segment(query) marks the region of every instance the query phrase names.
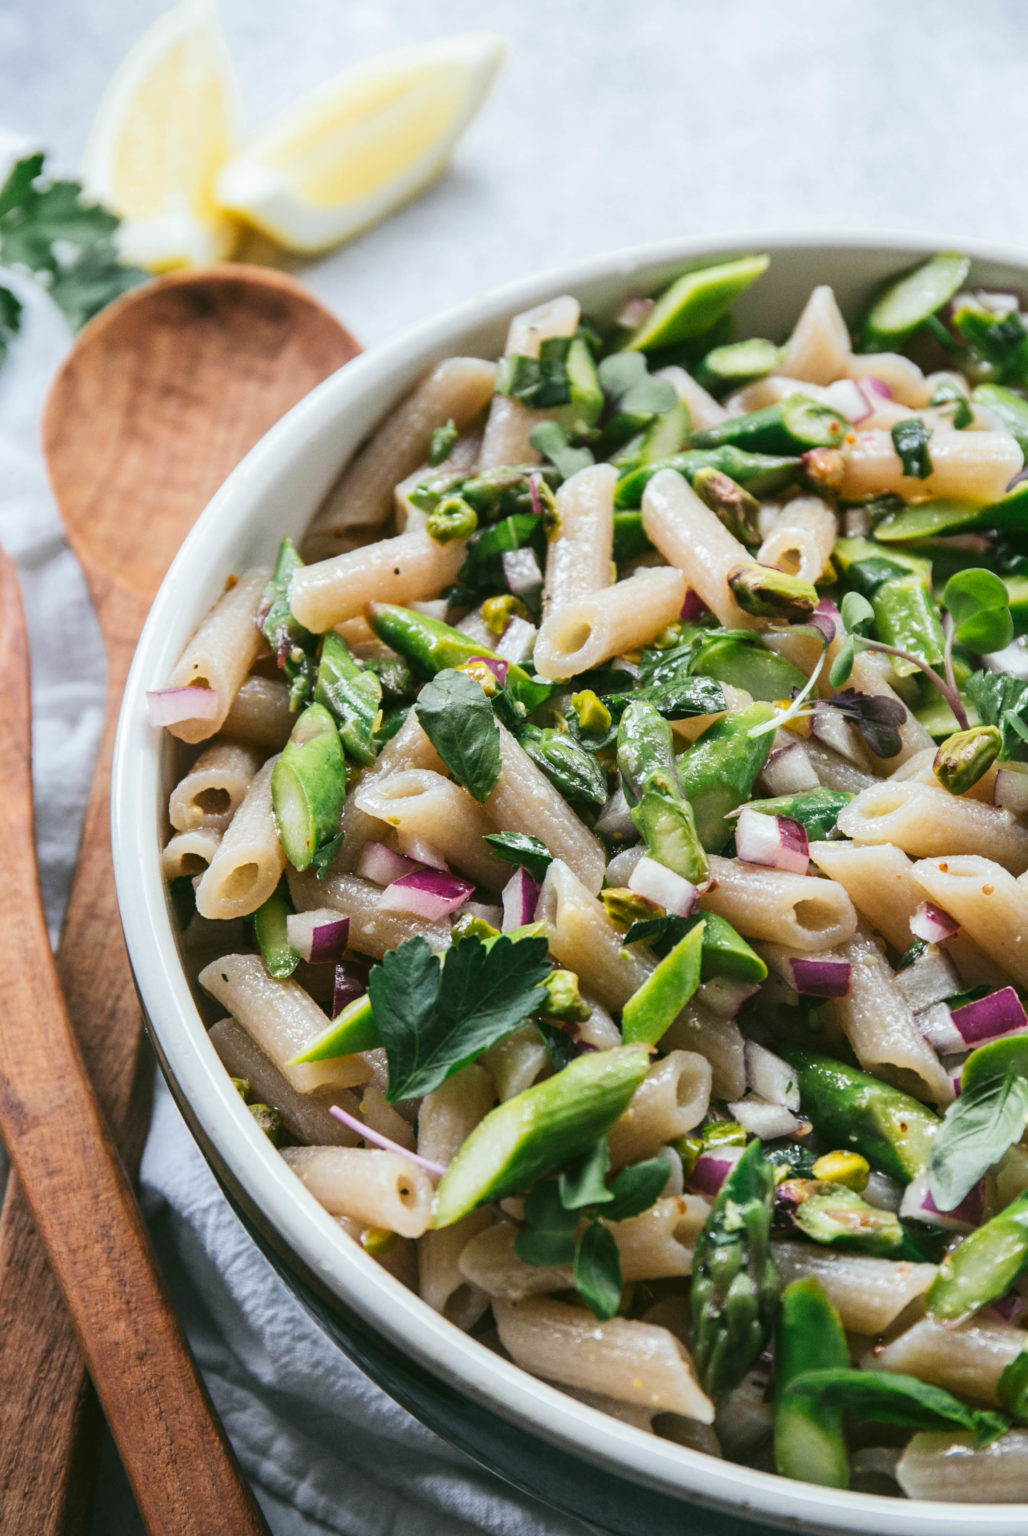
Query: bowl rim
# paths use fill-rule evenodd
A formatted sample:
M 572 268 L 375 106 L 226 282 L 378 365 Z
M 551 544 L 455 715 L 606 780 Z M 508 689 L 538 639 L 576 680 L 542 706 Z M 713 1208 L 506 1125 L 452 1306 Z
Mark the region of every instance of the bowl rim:
M 682 1499 L 768 1523 L 871 1536 L 885 1526 L 900 1536 L 962 1536 L 970 1524 L 992 1536 L 1021 1536 L 1027 1506 L 912 1500 L 815 1487 L 706 1455 L 634 1428 L 529 1375 L 449 1323 L 350 1241 L 292 1174 L 248 1114 L 210 1044 L 177 955 L 153 832 L 161 739 L 146 723 L 145 693 L 168 663 L 166 633 L 183 589 L 195 591 L 209 570 L 228 572 L 228 545 L 247 522 L 265 475 L 291 461 L 301 464 L 306 444 L 364 394 L 401 370 L 453 352 L 464 332 L 502 319 L 561 290 L 620 276 L 628 285 L 635 273 L 667 263 L 686 263 L 759 248 L 781 257 L 831 250 L 895 255 L 897 262 L 955 248 L 976 260 L 1022 268 L 1028 287 L 1028 253 L 998 243 L 948 239 L 906 231 L 814 229 L 747 230 L 663 240 L 583 257 L 489 289 L 409 329 L 351 361 L 307 395 L 258 442 L 210 500 L 165 576 L 141 636 L 125 689 L 114 752 L 111 793 L 112 844 L 117 891 L 128 952 L 148 1023 L 159 1043 L 159 1054 L 200 1128 L 249 1200 L 322 1287 L 339 1298 L 437 1378 L 560 1450 Z

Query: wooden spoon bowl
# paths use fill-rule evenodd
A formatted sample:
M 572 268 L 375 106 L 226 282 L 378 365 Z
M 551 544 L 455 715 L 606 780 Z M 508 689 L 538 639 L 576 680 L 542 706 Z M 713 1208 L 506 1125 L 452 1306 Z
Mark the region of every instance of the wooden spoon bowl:
M 227 266 L 167 276 L 129 293 L 87 326 L 54 382 L 44 420 L 44 444 L 50 476 L 70 543 L 83 565 L 105 639 L 108 667 L 106 718 L 58 958 L 60 980 L 72 1024 L 104 1113 L 130 1168 L 141 1149 L 146 1117 L 142 1020 L 123 944 L 110 857 L 109 800 L 112 750 L 120 702 L 134 647 L 159 583 L 188 530 L 230 470 L 292 405 L 361 350 L 335 317 L 289 276 L 259 267 Z M 65 1536 L 88 1527 L 89 1478 L 97 1460 L 84 1439 L 97 1417 L 80 1351 L 55 1280 L 46 1263 L 21 1186 L 11 1177 L 0 1222 L 0 1529 Z

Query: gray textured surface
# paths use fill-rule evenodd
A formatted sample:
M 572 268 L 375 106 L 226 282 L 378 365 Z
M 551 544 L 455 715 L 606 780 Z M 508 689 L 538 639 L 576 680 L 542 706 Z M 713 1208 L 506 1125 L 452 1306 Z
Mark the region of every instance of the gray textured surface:
M 368 345 L 488 285 L 580 254 L 671 234 L 798 226 L 914 230 L 1028 243 L 1028 212 L 1022 182 L 1028 111 L 1023 62 L 1028 16 L 1023 0 L 865 0 L 861 6 L 827 6 L 823 0 L 590 0 L 352 0 L 346 5 L 322 0 L 221 0 L 251 127 L 357 57 L 421 37 L 484 25 L 509 35 L 515 47 L 498 86 L 444 180 L 391 221 L 303 272 Z M 37 368 L 26 392 L 10 373 L 0 379 L 0 412 L 9 448 L 0 495 L 0 533 L 23 563 L 33 630 L 41 848 L 52 906 L 56 907 L 71 851 L 70 833 L 99 716 L 101 658 L 89 617 L 66 597 L 77 590 L 70 559 L 61 552 L 33 437 L 46 380 Z M 0 0 L 0 125 L 46 145 L 62 168 L 75 169 L 98 96 L 129 42 L 164 6 L 161 0 Z M 416 1506 L 397 1495 L 360 1520 L 361 1531 L 572 1531 L 572 1524 L 510 1509 L 484 1479 L 384 1408 L 384 1400 L 365 1384 L 366 1435 L 354 1449 L 367 1466 L 388 1445 L 387 1461 L 408 1458 Z M 212 1207 L 203 1168 L 165 1098 L 162 1140 L 152 1143 L 147 1167 L 159 1239 L 203 1359 L 217 1359 L 219 1329 L 243 1296 L 202 1270 Z M 96 1536 L 128 1536 L 137 1526 L 109 1457 Z M 40 359 L 52 368 L 63 344 L 52 317 L 36 309 L 31 335 Z M 262 1489 L 276 1533 L 330 1528 L 301 1521 L 269 1484 Z M 235 1284 L 245 1268 L 247 1245 L 227 1213 L 221 1243 Z M 241 1369 L 270 1344 L 265 1338 L 221 1385 L 220 1407 L 231 1415 Z M 467 1492 L 463 1519 L 441 1489 L 464 1476 Z M 325 1379 L 319 1433 L 331 1441 L 332 1381 Z M 304 1387 L 281 1376 L 267 1384 L 270 1402 L 280 1389 Z M 266 1453 L 276 1456 L 272 1416 Z

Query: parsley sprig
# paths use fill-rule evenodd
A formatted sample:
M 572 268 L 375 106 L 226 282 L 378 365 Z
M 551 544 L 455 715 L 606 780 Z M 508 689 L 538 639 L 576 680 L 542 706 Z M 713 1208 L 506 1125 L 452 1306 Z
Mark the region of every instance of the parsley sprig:
M 114 238 L 119 222 L 115 214 L 87 198 L 79 181 L 49 179 L 44 174 L 44 154 L 36 153 L 17 161 L 0 190 L 0 266 L 26 271 L 49 293 L 75 331 L 81 328 L 90 318 L 119 296 L 146 279 L 146 273 L 120 262 Z M 0 281 L 0 361 L 20 327 L 22 305 L 9 285 Z

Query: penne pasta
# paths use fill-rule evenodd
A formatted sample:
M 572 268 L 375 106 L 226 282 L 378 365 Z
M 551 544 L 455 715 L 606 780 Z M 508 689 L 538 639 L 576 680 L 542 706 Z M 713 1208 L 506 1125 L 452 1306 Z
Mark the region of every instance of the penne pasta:
M 362 616 L 366 605 L 373 600 L 396 604 L 434 597 L 455 580 L 465 555 L 465 541 L 438 542 L 419 529 L 299 568 L 289 584 L 289 602 L 297 621 L 317 634 Z
M 214 828 L 200 827 L 193 831 L 175 833 L 164 847 L 161 858 L 162 872 L 165 880 L 169 881 L 186 876 L 194 877 L 203 874 L 216 854 L 221 841 L 221 832 Z
M 181 832 L 204 828 L 225 831 L 260 767 L 260 758 L 253 748 L 219 740 L 205 750 L 172 792 L 169 802 L 169 817 L 172 827 Z
M 712 1076 L 710 1064 L 701 1054 L 674 1050 L 651 1067 L 627 1109 L 609 1132 L 609 1142 L 612 1166 L 617 1167 L 645 1159 L 676 1138 L 687 1134 L 704 1119 L 710 1102 Z
M 747 864 L 739 860 L 712 856 L 710 862 L 713 885 L 700 896 L 700 906 L 727 919 L 745 938 L 784 943 L 807 954 L 828 949 L 851 938 L 856 929 L 856 912 L 844 888 L 835 882 Z
M 656 371 L 655 376 L 666 380 L 672 384 L 679 398 L 688 408 L 693 431 L 705 430 L 724 422 L 729 412 L 682 367 L 670 366 Z
M 335 1103 L 355 1116 L 358 1111 L 357 1099 L 349 1089 L 328 1086 L 305 1092 L 294 1086 L 236 1019 L 226 1018 L 215 1024 L 208 1034 L 222 1062 L 230 1074 L 251 1084 L 254 1100 L 275 1106 L 290 1135 L 299 1141 L 319 1145 L 353 1146 L 357 1140 L 356 1133 L 330 1113 L 330 1106 Z
M 977 1447 L 975 1435 L 968 1433 L 916 1433 L 898 1462 L 896 1475 L 900 1488 L 908 1497 L 936 1501 L 987 1503 L 1028 1502 L 1028 1430 L 1012 1429 L 983 1447 Z
M 936 1265 L 874 1258 L 789 1241 L 774 1243 L 774 1262 L 784 1287 L 796 1279 L 816 1279 L 824 1288 L 839 1313 L 844 1327 L 851 1333 L 871 1337 L 884 1333 L 924 1295 L 936 1276 Z
M 849 332 L 831 287 L 822 284 L 813 290 L 786 345 L 784 362 L 780 366 L 780 373 L 819 385 L 826 385 L 846 374 L 851 361 L 851 346 Z
M 931 472 L 922 480 L 905 474 L 890 432 L 884 428 L 858 432 L 854 443 L 843 449 L 844 470 L 838 494 L 848 499 L 890 493 L 912 500 L 929 497 L 973 499 L 988 503 L 1001 499 L 1009 483 L 1023 466 L 1023 455 L 1015 440 L 1006 432 L 953 432 L 933 434 L 930 444 Z
M 243 682 L 233 700 L 222 729 L 226 736 L 255 748 L 277 751 L 286 743 L 296 716 L 290 711 L 288 686 L 284 682 L 251 674 Z
M 336 870 L 321 881 L 313 870 L 298 874 L 290 868 L 288 875 L 290 892 L 296 911 L 314 910 L 328 906 L 350 918 L 349 943 L 353 949 L 377 959 L 412 937 L 423 936 L 436 951 L 448 948 L 451 938 L 449 925 L 441 921 L 434 922 L 379 905 L 382 888 L 359 876 Z
M 542 888 L 536 913 L 546 923 L 551 950 L 563 965 L 586 977 L 591 991 L 605 1007 L 620 1008 L 652 972 L 656 961 L 642 944 L 625 949 L 622 935 L 610 920 L 603 906 L 567 865 L 558 859 L 549 866 Z
M 673 470 L 664 468 L 650 480 L 643 497 L 643 526 L 648 537 L 668 562 L 684 575 L 687 585 L 717 617 L 720 623 L 732 628 L 757 628 L 761 621 L 744 612 L 736 602 L 728 583 L 728 576 L 740 565 L 752 563 L 748 551 L 724 526 L 683 477 Z
M 511 866 L 497 858 L 483 838 L 496 829 L 490 816 L 467 792 L 448 779 L 429 769 L 413 769 L 390 774 L 372 783 L 362 782 L 353 795 L 359 811 L 396 829 L 401 835 L 410 834 L 426 839 L 452 865 L 490 890 L 500 891 L 511 877 Z
M 829 562 L 838 532 L 836 516 L 819 497 L 800 496 L 787 503 L 778 516 L 771 531 L 764 539 L 757 553 L 757 560 L 763 564 L 776 567 L 809 582 L 815 582 L 821 578 Z
M 864 790 L 839 813 L 839 829 L 856 842 L 867 844 L 891 844 L 916 857 L 929 858 L 948 855 L 977 854 L 994 861 L 1016 875 L 1028 870 L 1028 833 L 1015 814 L 914 781 L 892 781 Z
M 997 1386 L 1003 1370 L 1019 1357 L 1027 1338 L 1024 1329 L 999 1321 L 980 1318 L 959 1327 L 948 1326 L 926 1316 L 892 1341 L 874 1356 L 872 1368 L 912 1375 L 956 1393 L 998 1406 Z
M 255 619 L 270 572 L 262 567 L 250 570 L 230 585 L 198 628 L 173 669 L 166 686 L 170 688 L 194 687 L 213 690 L 217 694 L 218 706 L 214 716 L 181 721 L 168 727 L 172 734 L 185 742 L 196 743 L 216 735 L 224 725 L 232 705 L 250 670 L 263 641 Z
M 1028 892 L 1023 881 L 1015 880 L 1004 868 L 986 858 L 971 854 L 940 859 L 923 859 L 914 864 L 911 875 L 926 897 L 959 922 L 964 933 L 1021 986 L 1028 986 Z
M 685 579 L 679 571 L 662 567 L 642 569 L 617 584 L 570 602 L 552 612 L 541 627 L 535 649 L 536 668 L 542 677 L 562 680 L 591 669 L 619 655 L 646 645 L 680 617 L 686 590 Z
M 518 1303 L 494 1302 L 493 1309 L 501 1341 L 515 1362 L 535 1374 L 574 1388 L 598 1392 L 615 1399 L 712 1423 L 714 1407 L 696 1382 L 690 1358 L 683 1344 L 664 1328 L 620 1318 L 600 1323 L 585 1309 L 550 1300 L 534 1299 Z
M 737 1023 L 732 1019 L 715 1016 L 696 994 L 666 1032 L 661 1043 L 663 1049 L 701 1055 L 706 1059 L 712 1070 L 712 1095 L 727 1102 L 740 1099 L 746 1090 L 746 1074 L 743 1037 Z
M 539 463 L 541 455 L 529 440 L 535 426 L 549 418 L 551 412 L 532 410 L 515 398 L 496 393 L 493 398 L 486 424 L 480 458 L 480 469 L 486 469 L 506 465 Z M 514 317 L 511 322 L 505 350 L 507 356 L 539 357 L 542 343 L 551 338 L 573 336 L 579 323 L 580 311 L 577 300 L 565 294 Z
M 570 809 L 566 802 L 509 731 L 500 725 L 501 769 L 497 785 L 484 803 L 497 827 L 534 836 L 543 842 L 555 859 L 565 862 L 588 891 L 596 893 L 601 888 L 606 862 L 602 845 Z
M 201 916 L 214 919 L 228 919 L 248 915 L 257 910 L 276 888 L 286 863 L 286 856 L 280 840 L 272 806 L 271 775 L 277 758 L 272 758 L 264 765 L 253 779 L 222 837 L 220 844 L 196 889 L 196 907 Z
M 546 634 L 546 622 L 567 605 L 610 585 L 613 542 L 614 492 L 618 476 L 614 465 L 598 464 L 582 469 L 562 485 L 556 496 L 556 528 L 548 543 L 542 606 L 544 621 L 539 640 Z
M 331 1214 L 414 1238 L 426 1232 L 431 1218 L 433 1187 L 430 1177 L 412 1161 L 396 1153 L 375 1149 L 332 1147 L 299 1147 L 282 1149 L 282 1158 L 319 1203 Z

